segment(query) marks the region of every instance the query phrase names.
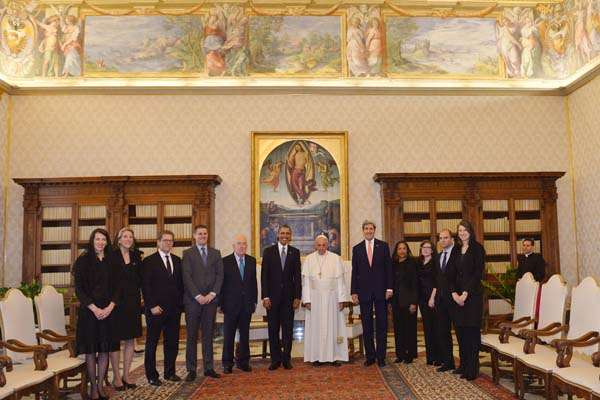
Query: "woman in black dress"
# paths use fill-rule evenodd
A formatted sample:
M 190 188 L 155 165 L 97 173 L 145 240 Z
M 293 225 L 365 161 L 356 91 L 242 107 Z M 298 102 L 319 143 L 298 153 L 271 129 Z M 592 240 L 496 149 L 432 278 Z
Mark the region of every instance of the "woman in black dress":
M 393 316 L 396 356 L 395 363 L 401 362 L 410 363 L 417 357 L 417 304 L 418 300 L 417 287 L 417 263 L 412 257 L 410 249 L 406 241 L 401 241 L 396 244 L 392 257 L 393 266 L 393 296 L 391 300 Z
M 123 369 L 122 376 L 119 369 L 120 361 L 120 351 L 111 352 L 110 358 L 113 371 L 113 386 L 118 391 L 137 387 L 131 381 L 129 374 L 135 350 L 135 338 L 142 337 L 141 310 L 141 259 L 139 251 L 135 247 L 135 239 L 133 229 L 124 226 L 118 233 L 115 239 L 115 248 L 110 257 L 112 267 L 116 276 L 120 276 L 117 298 L 117 305 L 114 311 L 113 321 L 115 337 L 122 342 L 123 358 Z
M 426 359 L 428 365 L 441 365 L 441 359 L 438 348 L 438 342 L 436 338 L 435 323 L 436 319 L 435 310 L 435 301 L 436 290 L 434 286 L 435 262 L 435 249 L 433 243 L 429 240 L 425 240 L 420 245 L 420 253 L 417 273 L 418 279 L 418 295 L 419 307 L 422 317 L 426 350 Z
M 98 228 L 91 233 L 86 251 L 77 258 L 74 267 L 75 288 L 77 297 L 80 303 L 76 331 L 76 354 L 85 354 L 88 377 L 91 384 L 91 399 L 107 399 L 106 391 L 103 385 L 103 380 L 106 374 L 108 366 L 109 353 L 119 349 L 119 343 L 111 332 L 112 324 L 112 312 L 116 304 L 116 279 L 106 257 L 110 244 L 109 236 L 106 230 Z
M 461 246 L 460 256 L 449 280 L 449 289 L 456 304 L 454 319 L 459 346 L 461 379 L 475 380 L 479 374 L 479 352 L 481 341 L 481 328 L 483 308 L 483 286 L 481 282 L 485 267 L 485 252 L 483 246 L 476 241 L 472 224 L 468 221 L 464 220 L 459 223 L 457 231 Z

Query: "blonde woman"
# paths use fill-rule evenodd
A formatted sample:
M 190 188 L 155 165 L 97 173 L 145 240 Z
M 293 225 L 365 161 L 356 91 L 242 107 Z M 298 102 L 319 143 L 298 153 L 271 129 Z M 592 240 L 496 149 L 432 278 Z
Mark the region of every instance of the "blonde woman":
M 122 341 L 123 363 L 122 375 L 119 369 L 121 351 L 111 352 L 110 357 L 113 372 L 113 385 L 118 392 L 137 387 L 132 383 L 129 375 L 134 353 L 135 339 L 142 336 L 141 313 L 141 259 L 140 254 L 135 247 L 135 239 L 133 229 L 124 226 L 118 233 L 115 239 L 115 248 L 110 257 L 110 262 L 116 276 L 119 276 L 118 299 L 113 320 L 113 332 L 116 339 Z

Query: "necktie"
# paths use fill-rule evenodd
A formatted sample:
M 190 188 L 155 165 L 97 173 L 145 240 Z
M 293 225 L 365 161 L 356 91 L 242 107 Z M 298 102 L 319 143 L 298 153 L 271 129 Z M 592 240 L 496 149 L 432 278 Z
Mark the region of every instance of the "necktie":
M 282 247 L 281 256 L 281 260 L 282 270 L 284 269 L 286 260 L 286 246 Z
M 169 254 L 165 255 L 166 263 L 167 270 L 168 270 L 171 275 L 173 275 L 173 269 L 171 264 Z
M 240 274 L 243 281 L 244 276 L 245 262 L 245 261 L 244 257 L 240 257 L 239 260 L 239 264 Z
M 207 248 L 203 247 L 201 249 L 201 256 L 203 261 L 206 267 L 207 263 L 207 256 L 206 249 Z
M 441 268 L 444 273 L 446 271 L 447 257 L 447 253 L 445 250 L 443 253 L 442 263 Z
M 367 251 L 368 261 L 370 266 L 372 266 L 373 252 L 372 246 L 372 242 L 370 241 L 368 241 Z

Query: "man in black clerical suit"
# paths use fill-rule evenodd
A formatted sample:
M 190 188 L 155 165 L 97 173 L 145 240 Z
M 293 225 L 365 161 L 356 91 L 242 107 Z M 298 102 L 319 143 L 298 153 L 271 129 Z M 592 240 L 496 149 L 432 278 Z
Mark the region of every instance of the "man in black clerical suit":
M 376 226 L 372 221 L 364 221 L 362 225 L 364 240 L 353 247 L 352 260 L 351 295 L 354 304 L 360 304 L 361 318 L 363 329 L 363 337 L 366 356 L 365 366 L 373 365 L 376 359 L 379 366 L 385 366 L 385 361 L 387 342 L 387 301 L 393 296 L 393 280 L 392 261 L 390 255 L 389 247 L 387 243 L 374 238 Z M 373 307 L 375 311 L 376 324 L 375 328 L 376 344 L 375 350 L 373 320 Z
M 175 364 L 178 351 L 180 323 L 181 315 L 183 308 L 183 286 L 181 266 L 181 258 L 171 253 L 175 235 L 170 231 L 163 231 L 159 236 L 157 241 L 158 251 L 143 259 L 142 274 L 142 292 L 143 292 L 147 332 L 144 363 L 146 376 L 150 384 L 154 386 L 160 386 L 161 382 L 156 367 L 156 349 L 162 331 L 164 340 L 164 379 L 175 382 L 182 380 L 176 374 Z
M 436 255 L 433 272 L 434 282 L 434 288 L 436 291 L 434 308 L 436 309 L 436 328 L 438 347 L 440 349 L 441 365 L 436 371 L 443 372 L 455 369 L 454 357 L 453 355 L 452 324 L 451 318 L 452 310 L 455 305 L 448 287 L 448 280 L 455 270 L 458 257 L 460 257 L 460 248 L 454 245 L 454 239 L 450 230 L 444 229 L 439 234 L 439 243 L 442 247 L 442 251 Z M 457 374 L 461 373 L 460 369 L 456 369 Z
M 261 295 L 264 307 L 267 311 L 269 343 L 271 355 L 271 363 L 268 370 L 276 370 L 283 363 L 284 369 L 292 369 L 291 355 L 294 312 L 300 305 L 302 289 L 300 251 L 296 248 L 289 245 L 292 237 L 291 228 L 287 225 L 281 225 L 278 230 L 278 241 L 275 245 L 265 248 L 263 252 L 261 275 Z M 281 330 L 281 341 L 279 335 Z
M 533 252 L 534 248 L 534 239 L 527 238 L 522 241 L 523 254 L 518 257 L 517 279 L 521 279 L 524 274 L 528 272 L 532 273 L 536 281 L 543 282 L 545 277 L 545 271 L 546 263 L 541 254 Z
M 250 372 L 249 326 L 252 314 L 256 309 L 258 294 L 256 272 L 256 258 L 246 254 L 247 248 L 247 240 L 243 235 L 239 235 L 234 238 L 233 247 L 233 253 L 223 258 L 224 278 L 219 303 L 219 307 L 224 316 L 224 338 L 222 360 L 224 374 L 231 374 L 234 363 L 234 346 L 236 330 L 239 330 L 239 352 L 235 360 L 238 368 L 246 372 Z

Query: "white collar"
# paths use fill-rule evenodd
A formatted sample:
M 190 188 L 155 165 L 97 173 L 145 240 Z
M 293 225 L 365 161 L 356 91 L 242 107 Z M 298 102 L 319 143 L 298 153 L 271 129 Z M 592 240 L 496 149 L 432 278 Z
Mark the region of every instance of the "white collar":
M 160 250 L 158 250 L 161 257 L 161 258 L 165 259 L 164 258 L 168 256 L 170 257 L 171 256 L 170 253 L 166 253 L 159 249 Z

